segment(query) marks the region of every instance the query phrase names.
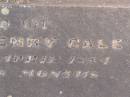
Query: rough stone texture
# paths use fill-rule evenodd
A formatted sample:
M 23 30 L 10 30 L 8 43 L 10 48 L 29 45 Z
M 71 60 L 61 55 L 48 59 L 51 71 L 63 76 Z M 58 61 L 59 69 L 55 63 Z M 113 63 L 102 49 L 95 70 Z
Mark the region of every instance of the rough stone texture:
M 13 0 L 6 2 L 0 4 L 0 9 L 0 97 L 130 97 L 130 7 L 130 0 L 42 0 L 29 0 L 25 1 L 19 0 L 15 1 L 15 5 Z M 26 38 L 32 39 L 32 38 L 36 39 L 40 41 L 30 42 L 29 43 L 34 45 L 34 47 L 29 45 Z M 59 76 L 57 75 L 60 70 Z M 30 59 L 30 55 L 33 60 Z M 68 72 L 71 72 L 70 76 Z M 46 72 L 48 73 L 46 77 Z
M 78 4 L 85 5 L 96 5 L 94 6 L 99 5 L 129 5 L 130 3 L 130 1 L 128 0 L 30 0 L 30 4 L 32 2 L 41 4 L 39 3 L 41 3 L 45 4 L 43 3 L 54 4 L 61 4 L 65 5 L 63 4 L 68 5 L 72 5 L 70 4 L 75 5 L 80 5 Z
M 7 2 L 11 2 L 9 3 L 14 2 L 18 4 L 29 4 L 44 5 L 61 5 L 65 6 L 68 5 L 83 6 L 88 6 L 86 5 L 91 6 L 121 6 L 128 7 L 130 4 L 130 0 L 2 0 L 0 1 Z
M 1 48 L 0 53 L 0 97 L 129 97 L 130 95 L 130 43 L 130 8 L 107 8 L 85 7 L 73 7 L 75 8 L 67 7 L 47 7 L 43 6 L 39 7 L 38 6 L 12 5 L 3 5 L 0 9 L 1 9 L 0 18 L 0 36 L 6 36 L 7 40 L 7 47 Z M 32 47 L 27 47 L 27 43 L 23 46 L 17 42 L 9 42 L 11 37 L 18 39 L 18 37 L 22 38 L 35 37 L 33 38 L 40 37 L 39 39 L 43 38 L 47 40 L 42 42 L 42 46 L 38 48 Z M 50 77 L 50 73 L 46 78 L 45 74 L 40 74 L 40 70 L 44 73 L 44 71 L 50 72 L 57 71 L 65 72 L 65 70 L 69 70 L 73 72 L 77 72 L 79 71 L 84 72 L 88 72 L 88 75 L 85 79 L 84 76 L 79 73 L 77 75 L 71 74 L 69 78 L 66 78 L 63 74 L 58 77 L 54 76 L 54 72 Z M 46 62 L 41 64 L 39 63 L 41 56 L 53 56 L 57 59 L 51 63 L 50 59 L 45 60 L 41 59 Z M 68 48 L 67 44 L 69 39 L 78 39 L 78 41 L 74 44 L 72 48 Z M 52 49 L 49 43 L 48 39 L 52 38 L 57 39 L 57 44 Z M 84 48 L 82 47 L 84 40 L 90 40 L 95 43 L 92 45 L 88 45 L 89 47 Z M 38 60 L 29 62 L 26 56 L 38 56 Z M 0 37 L 0 47 L 4 47 L 2 40 L 3 38 Z M 45 22 L 47 27 L 43 28 L 43 22 Z M 18 56 L 24 56 L 25 60 L 21 57 L 17 60 Z M 76 57 L 76 59 L 72 61 L 72 57 Z M 10 24 L 8 25 L 6 24 L 7 20 Z M 103 40 L 104 42 L 98 41 Z M 111 41 L 116 41 L 114 43 Z

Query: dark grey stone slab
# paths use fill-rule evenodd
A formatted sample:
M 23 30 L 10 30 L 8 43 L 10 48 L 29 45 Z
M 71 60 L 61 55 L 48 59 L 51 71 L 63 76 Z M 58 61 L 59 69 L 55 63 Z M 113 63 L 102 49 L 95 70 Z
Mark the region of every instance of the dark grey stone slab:
M 129 97 L 130 93 L 130 8 L 108 8 L 86 7 L 53 7 L 38 6 L 12 5 L 1 5 L 0 12 L 0 96 L 3 97 Z

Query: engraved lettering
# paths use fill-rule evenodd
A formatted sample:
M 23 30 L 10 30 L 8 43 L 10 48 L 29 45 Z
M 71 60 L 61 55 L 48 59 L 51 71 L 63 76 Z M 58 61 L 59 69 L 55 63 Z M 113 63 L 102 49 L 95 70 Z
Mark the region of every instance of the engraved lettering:
M 112 43 L 112 48 L 115 49 L 122 49 L 124 47 L 121 45 L 122 41 L 121 39 L 116 39 L 118 40 L 113 40 Z

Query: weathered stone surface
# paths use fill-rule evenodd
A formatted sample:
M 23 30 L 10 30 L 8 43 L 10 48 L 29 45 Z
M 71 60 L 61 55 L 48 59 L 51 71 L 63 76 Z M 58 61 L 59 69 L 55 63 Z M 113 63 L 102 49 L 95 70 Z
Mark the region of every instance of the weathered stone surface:
M 18 4 L 27 4 L 42 5 L 55 5 L 59 6 L 57 5 L 68 6 L 110 6 L 114 7 L 118 6 L 125 7 L 129 7 L 130 5 L 130 1 L 128 0 L 1 0 L 1 2 L 15 3 Z
M 130 35 L 130 8 L 118 7 L 120 8 L 114 7 L 79 7 L 49 6 L 21 5 L 1 4 L 0 11 L 0 96 L 3 97 L 129 97 L 130 93 Z

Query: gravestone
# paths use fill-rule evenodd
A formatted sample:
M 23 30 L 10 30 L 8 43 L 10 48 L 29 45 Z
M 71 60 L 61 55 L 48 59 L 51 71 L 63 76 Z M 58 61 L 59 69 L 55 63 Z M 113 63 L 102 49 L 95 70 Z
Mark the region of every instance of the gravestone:
M 129 97 L 130 93 L 130 9 L 128 0 L 122 1 L 117 0 L 114 1 L 110 0 L 102 1 L 95 0 L 97 1 L 83 0 L 82 1 L 76 0 L 77 1 L 71 0 L 53 0 L 55 1 L 47 0 L 38 0 L 36 3 L 36 0 L 30 0 L 24 1 L 20 0 L 16 1 L 2 0 L 0 6 L 0 97 Z

